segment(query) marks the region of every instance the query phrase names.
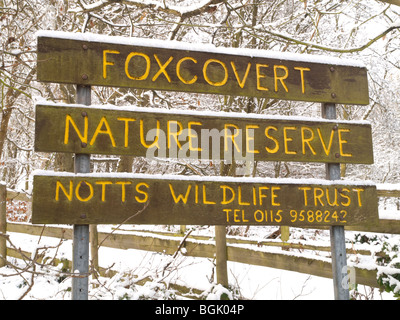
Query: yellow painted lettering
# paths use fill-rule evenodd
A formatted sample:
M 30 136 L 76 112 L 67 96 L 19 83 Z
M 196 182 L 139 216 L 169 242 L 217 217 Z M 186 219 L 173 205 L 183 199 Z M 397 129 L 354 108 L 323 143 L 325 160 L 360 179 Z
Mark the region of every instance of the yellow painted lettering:
M 147 187 L 145 188 L 149 189 L 149 185 L 147 183 L 143 182 L 139 183 L 138 183 L 135 188 L 137 192 L 144 196 L 141 198 L 137 196 L 135 196 L 135 200 L 139 203 L 143 203 L 147 202 L 148 198 L 148 194 L 147 191 L 142 190 L 139 188 L 143 187 Z
M 225 211 L 226 213 L 227 222 L 229 222 L 229 213 L 233 210 L 231 209 L 223 209 L 224 213 Z
M 84 117 L 84 131 L 83 135 L 70 115 L 67 115 L 66 118 L 65 127 L 64 144 L 68 144 L 69 143 L 69 139 L 70 125 L 73 127 L 82 143 L 87 143 L 88 137 L 88 116 Z
M 126 185 L 130 185 L 133 183 L 129 181 L 118 181 L 115 183 L 121 185 L 121 202 L 125 202 L 126 200 Z
M 254 130 L 251 129 L 255 129 L 259 128 L 259 126 L 257 125 L 246 125 L 246 152 L 249 153 L 259 153 L 259 151 L 254 149 L 254 134 Z M 253 134 L 253 135 L 250 135 L 250 132 L 252 132 Z M 252 149 L 250 149 L 250 145 L 252 145 Z M 252 142 L 252 143 L 249 142 L 253 141 Z
M 197 183 L 195 186 L 195 202 L 197 205 L 199 198 L 198 195 L 199 197 L 199 192 L 198 188 L 199 190 Z
M 70 180 L 69 185 L 69 189 L 68 193 L 66 189 L 59 180 L 58 182 L 57 180 L 56 185 L 56 189 L 55 200 L 58 201 L 59 201 L 59 194 L 60 189 L 62 190 L 64 194 L 70 202 L 71 200 L 72 202 L 73 190 L 73 182 L 74 181 Z
M 182 124 L 178 121 L 174 120 L 170 120 L 169 119 L 167 128 L 168 142 L 168 149 L 172 148 L 171 147 L 171 137 L 173 137 L 180 150 L 182 147 L 178 139 L 178 136 L 182 133 L 183 129 L 183 128 Z M 171 129 L 171 124 L 175 124 L 175 129 L 177 130 L 173 131 Z M 179 130 L 178 128 L 179 126 Z
M 226 185 L 221 185 L 220 187 L 223 191 L 223 201 L 222 199 L 221 204 L 228 204 L 232 202 L 235 198 L 235 193 L 234 189 Z M 231 193 L 231 197 L 228 201 L 227 196 L 226 190 L 229 190 Z
M 238 201 L 239 205 L 249 205 L 251 204 L 247 202 L 243 202 L 242 199 L 242 189 L 240 185 L 238 188 Z
M 196 133 L 192 128 L 193 125 L 201 126 L 203 124 L 200 122 L 191 121 L 189 122 L 188 123 L 188 128 L 189 150 L 192 151 L 202 151 L 202 148 L 197 148 L 199 147 L 194 148 L 193 145 L 193 139 L 196 139 L 198 142 L 198 137 Z
M 158 143 L 160 130 L 160 123 L 158 119 L 157 121 L 156 127 L 157 126 L 156 136 L 154 140 L 151 144 L 147 144 L 145 139 L 144 130 L 144 122 L 142 119 L 139 121 L 140 133 L 140 140 L 142 145 L 146 148 L 151 148 L 155 146 L 158 148 L 160 148 Z
M 94 183 L 101 185 L 102 189 L 102 193 L 100 194 L 102 194 L 101 199 L 102 202 L 105 202 L 106 197 L 105 194 L 106 194 L 105 190 L 106 190 L 105 186 L 108 185 L 112 184 L 112 182 L 110 181 L 97 181 Z
M 254 213 L 254 218 L 256 222 L 262 222 L 264 218 L 264 212 L 261 210 L 256 210 Z
M 173 188 L 172 184 L 169 184 L 170 191 L 175 203 L 177 203 L 181 201 L 185 204 L 187 203 L 188 197 L 190 193 L 191 187 L 190 183 L 187 188 L 185 196 L 181 195 L 183 194 L 178 194 L 178 196 L 175 195 L 175 192 Z
M 245 218 L 245 212 L 242 208 L 241 212 L 242 210 L 242 218 L 241 222 L 249 222 L 249 220 Z
M 257 84 L 257 89 L 260 90 L 264 91 L 268 91 L 269 89 L 266 87 L 261 86 L 261 79 L 266 77 L 266 75 L 262 73 L 260 69 L 262 68 L 266 68 L 269 66 L 265 64 L 256 64 L 256 68 Z
M 347 188 L 341 188 L 340 194 L 342 198 L 348 199 L 347 200 L 347 202 L 341 202 L 341 205 L 346 206 L 350 206 L 351 202 L 351 198 L 347 195 L 344 194 L 344 192 L 350 193 L 349 192 L 351 191 Z
M 338 135 L 340 151 L 340 155 L 346 157 L 352 157 L 352 154 L 346 153 L 343 152 L 343 144 L 345 144 L 349 141 L 343 139 L 342 137 L 342 133 L 346 133 L 350 132 L 350 129 L 339 129 L 338 131 Z
M 266 137 L 271 140 L 275 143 L 275 147 L 274 148 L 270 148 L 266 147 L 264 148 L 270 153 L 276 153 L 279 149 L 279 144 L 278 140 L 273 137 L 269 135 L 269 130 L 271 130 L 278 131 L 277 127 L 273 126 L 268 126 L 267 128 L 266 126 L 265 133 Z
M 357 192 L 358 206 L 361 207 L 362 207 L 361 194 L 361 192 L 364 192 L 364 189 L 360 188 L 352 188 L 354 189 L 352 190 Z
M 329 190 L 330 189 L 326 188 L 326 196 L 327 202 L 329 206 L 338 206 L 338 201 L 337 203 L 338 198 L 337 194 L 338 194 L 337 188 L 334 188 L 334 198 L 333 202 L 331 202 Z
M 134 80 L 143 80 L 147 79 L 148 76 L 150 71 L 151 62 L 149 56 L 146 55 L 146 54 L 138 52 L 131 52 L 127 57 L 125 63 L 125 73 L 128 78 Z M 144 72 L 141 76 L 136 77 L 131 75 L 129 71 L 129 64 L 132 58 L 136 56 L 138 56 L 144 58 L 146 62 L 146 68 Z
M 117 146 L 116 145 L 115 141 L 113 136 L 108 122 L 105 116 L 103 116 L 100 121 L 90 142 L 90 145 L 93 145 L 95 142 L 99 134 L 105 134 L 109 136 L 111 142 L 113 147 Z M 104 130 L 102 129 L 103 125 L 107 128 Z
M 275 194 L 275 191 L 281 190 L 281 187 L 271 187 L 271 202 L 272 206 L 280 206 L 280 203 L 276 202 L 275 199 L 279 197 L 277 196 L 279 195 Z
M 288 69 L 286 66 L 280 65 L 274 65 L 274 72 L 275 88 L 275 92 L 279 91 L 278 90 L 278 80 L 284 88 L 287 93 L 289 91 L 284 81 L 288 77 L 289 73 Z M 283 70 L 285 73 L 282 75 L 278 76 L 278 72 L 277 71 L 278 69 Z
M 329 155 L 332 145 L 334 133 L 335 132 L 332 128 L 331 133 L 329 143 L 328 147 L 327 147 L 323 138 L 321 132 L 320 128 L 317 128 L 317 130 L 323 149 L 327 156 Z
M 317 206 L 319 201 L 321 206 L 325 206 L 322 199 L 324 195 L 324 190 L 322 188 L 316 187 L 314 189 L 314 205 Z
M 119 121 L 124 121 L 125 125 L 124 132 L 124 147 L 127 148 L 129 143 L 128 144 L 129 130 L 129 122 L 132 122 L 137 120 L 133 118 L 129 118 L 119 117 L 116 119 Z
M 310 71 L 310 68 L 298 67 L 294 67 L 294 69 L 300 71 L 301 82 L 302 88 L 302 92 L 304 95 L 305 91 L 305 86 L 304 75 L 304 71 Z
M 243 89 L 245 84 L 251 67 L 251 63 L 249 62 L 246 69 L 245 73 L 242 79 L 240 79 L 240 78 L 237 71 L 236 67 L 233 61 L 231 61 L 231 65 L 235 75 L 237 81 L 240 87 Z
M 239 135 L 240 131 L 239 132 L 239 127 L 233 124 L 225 124 L 224 129 L 224 137 L 225 151 L 227 151 L 229 150 L 228 145 L 228 138 L 230 138 L 232 142 L 232 143 L 238 152 L 241 152 L 239 147 L 235 140 L 235 138 Z M 234 132 L 235 133 L 231 134 L 231 130 L 227 129 L 230 127 L 234 128 Z
M 86 181 L 80 181 L 77 186 L 75 192 L 76 197 L 79 201 L 83 202 L 87 202 L 88 201 L 92 198 L 94 193 L 93 192 L 93 186 L 89 183 Z M 86 198 L 82 198 L 79 192 L 80 189 L 83 183 L 84 186 L 88 186 L 89 190 L 90 191 L 88 196 Z
M 217 202 L 209 201 L 206 199 L 206 185 L 203 185 L 203 203 L 206 204 L 214 204 Z
M 258 190 L 259 198 L 259 205 L 263 205 L 263 200 L 261 199 L 266 198 L 267 198 L 267 195 L 263 194 L 262 191 L 265 190 L 269 190 L 269 187 L 264 186 L 260 186 Z
M 114 65 L 114 62 L 107 61 L 107 54 L 120 54 L 120 52 L 119 51 L 111 50 L 103 50 L 103 78 L 106 79 L 107 77 L 107 66 L 110 65 L 110 66 Z
M 157 55 L 155 53 L 154 56 L 160 68 L 158 72 L 156 73 L 152 79 L 153 82 L 157 79 L 160 74 L 163 73 L 168 81 L 169 82 L 171 82 L 171 78 L 170 77 L 166 71 L 166 68 L 173 59 L 172 55 L 163 65 L 160 61 Z
M 192 79 L 188 80 L 186 80 L 182 77 L 181 72 L 181 65 L 183 61 L 189 60 L 197 64 L 197 60 L 191 57 L 185 57 L 181 59 L 180 59 L 177 64 L 176 67 L 176 73 L 179 80 L 185 84 L 189 84 L 189 85 L 194 83 L 197 81 L 197 77 L 195 74 Z
M 290 130 L 296 130 L 296 127 L 284 127 L 283 131 L 284 135 L 284 140 L 285 154 L 295 154 L 298 152 L 294 151 L 289 151 L 288 148 L 288 142 L 292 141 L 293 139 L 287 136 L 287 131 Z
M 307 206 L 308 206 L 308 198 L 307 191 L 311 190 L 313 188 L 309 187 L 298 187 L 299 190 L 303 190 L 304 194 L 304 205 Z
M 234 209 L 234 222 L 239 223 L 237 222 L 241 222 L 239 218 L 239 215 L 240 209 Z
M 228 79 L 228 71 L 226 65 L 222 61 L 215 59 L 210 59 L 206 61 L 203 67 L 203 76 L 207 83 L 213 86 L 221 86 L 225 85 Z M 223 80 L 219 82 L 215 82 L 210 79 L 207 74 L 207 69 L 210 63 L 216 63 L 222 66 L 222 67 L 224 71 L 224 76 Z
M 302 127 L 301 129 L 302 147 L 302 153 L 305 154 L 305 146 L 306 144 L 314 156 L 316 153 L 310 143 L 314 138 L 314 133 L 312 129 L 308 127 Z M 305 137 L 305 133 L 307 130 L 310 134 L 311 135 L 307 138 Z

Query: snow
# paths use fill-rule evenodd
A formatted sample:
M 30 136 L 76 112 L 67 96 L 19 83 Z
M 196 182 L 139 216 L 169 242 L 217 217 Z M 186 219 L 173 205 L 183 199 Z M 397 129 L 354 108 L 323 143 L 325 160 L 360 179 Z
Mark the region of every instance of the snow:
M 286 2 L 278 5 L 285 11 L 275 13 L 274 5 L 260 3 L 260 11 L 266 4 L 265 20 L 259 22 L 251 29 L 249 19 L 250 7 L 242 7 L 244 2 L 221 3 L 215 14 L 206 12 L 205 17 L 196 16 L 191 22 L 196 23 L 192 29 L 181 26 L 186 31 L 176 35 L 188 42 L 167 41 L 128 37 L 113 37 L 87 33 L 74 34 L 58 31 L 39 31 L 36 36 L 109 43 L 130 46 L 147 46 L 181 50 L 194 50 L 217 54 L 240 55 L 273 59 L 290 59 L 312 63 L 350 66 L 364 68 L 367 62 L 370 79 L 370 96 L 373 103 L 368 109 L 349 108 L 350 116 L 359 119 L 368 116 L 373 126 L 376 164 L 355 174 L 357 179 L 369 178 L 375 181 L 391 180 L 392 184 L 376 184 L 377 189 L 399 191 L 398 174 L 398 120 L 398 74 L 393 66 L 399 65 L 396 56 L 398 39 L 395 32 L 388 34 L 352 59 L 340 59 L 328 56 L 319 56 L 318 45 L 335 50 L 356 50 L 387 28 L 398 28 L 398 6 L 379 6 L 379 2 L 343 1 L 321 1 Z M 294 272 L 232 262 L 228 262 L 229 284 L 237 291 L 229 290 L 215 284 L 213 278 L 215 263 L 214 259 L 187 257 L 184 247 L 174 260 L 167 254 L 129 249 L 116 249 L 101 247 L 99 257 L 101 266 L 118 272 L 114 276 L 91 279 L 89 299 L 152 299 L 188 299 L 166 286 L 172 282 L 201 290 L 204 299 L 219 299 L 223 293 L 232 298 L 273 300 L 280 299 L 333 299 L 333 284 L 331 279 Z M 33 28 L 59 28 L 65 30 L 87 29 L 119 34 L 125 33 L 116 28 L 126 12 L 115 10 L 116 1 L 94 0 L 67 4 L 59 1 L 47 6 L 47 14 L 41 11 L 42 3 L 35 8 L 42 19 L 30 23 L 27 16 L 25 25 L 14 14 L 14 6 L 9 3 L 0 24 L 5 30 L 16 22 L 20 24 L 22 36 L 19 46 L 25 41 Z M 71 299 L 71 277 L 64 278 L 62 263 L 55 267 L 41 267 L 37 265 L 32 288 L 32 269 L 23 261 L 7 257 L 12 266 L 0 268 L 0 301 L 22 298 L 30 300 Z M 200 8 L 211 1 L 173 1 L 177 6 L 169 5 L 172 1 L 138 0 L 125 0 L 121 6 L 127 11 L 131 6 L 140 9 L 131 13 L 132 33 L 144 36 L 154 36 L 146 25 L 154 20 L 149 18 L 155 10 L 161 10 L 164 21 L 159 21 L 164 27 L 155 26 L 155 30 L 165 29 L 154 37 L 164 37 L 171 31 L 169 21 Z M 371 239 L 361 244 L 353 241 L 358 232 L 346 232 L 347 250 L 367 250 L 370 254 L 348 254 L 348 266 L 378 271 L 378 275 L 395 273 L 394 264 L 400 262 L 391 251 L 391 265 L 377 267 L 376 254 L 381 251 L 383 241 L 392 247 L 399 244 L 400 236 L 362 233 Z M 8 232 L 7 236 L 19 248 L 30 253 L 28 259 L 36 251 L 43 252 L 43 247 L 55 247 L 46 249 L 46 257 L 72 259 L 72 241 L 45 237 Z M 236 248 L 256 248 L 260 251 L 330 262 L 330 251 L 292 249 L 286 252 L 279 247 L 257 246 L 265 241 L 279 245 L 280 239 L 265 239 L 275 228 L 252 228 L 245 240 L 253 240 L 255 244 L 235 244 Z M 162 175 L 139 174 L 134 177 L 149 179 L 173 179 L 197 181 L 208 180 L 230 182 L 345 184 L 376 185 L 372 182 L 346 180 L 340 181 L 329 181 L 318 179 L 287 179 L 200 177 L 183 177 L 170 174 Z M 329 247 L 329 232 L 324 230 L 311 230 L 291 228 L 289 243 Z M 260 47 L 277 48 L 273 51 L 221 47 L 232 43 L 231 35 L 252 32 Z M 201 116 L 225 116 L 250 119 L 254 118 L 312 121 L 309 117 L 249 115 L 244 113 L 226 113 L 203 111 Z M 380 204 L 379 219 L 399 220 L 400 214 L 398 198 L 391 198 L 389 202 Z M 118 232 L 153 237 L 151 231 L 166 231 L 164 226 L 128 226 Z M 135 110 L 147 112 L 198 114 L 193 111 L 175 111 L 171 109 L 141 108 L 136 107 L 118 107 L 119 110 Z M 191 233 L 204 236 L 204 240 L 192 240 L 198 243 L 209 243 L 214 237 L 214 229 L 204 226 Z M 303 41 L 304 45 L 295 46 L 288 42 L 286 47 L 273 39 L 273 33 Z M 380 293 L 375 289 L 373 297 L 368 288 L 359 287 L 360 292 L 373 299 L 393 299 L 393 293 Z M 5 43 L 5 57 L 29 52 L 13 43 L 14 48 Z M 30 114 L 32 104 L 21 99 L 15 106 L 17 111 Z M 20 143 L 15 137 L 18 127 L 25 124 L 14 122 L 8 137 L 10 143 Z M 44 175 L 85 177 L 84 173 L 78 175 L 56 172 L 38 171 L 33 174 Z M 93 174 L 98 177 L 134 178 L 131 174 Z M 91 28 L 88 22 L 95 22 L 107 19 L 110 25 Z M 20 74 L 27 74 L 19 67 L 27 63 L 35 64 L 33 58 L 23 63 L 12 64 Z M 279 48 L 298 52 L 315 50 L 316 55 L 280 52 Z M 388 283 L 400 289 L 399 282 L 389 276 Z M 99 226 L 99 231 L 110 231 L 114 226 Z M 251 37 L 245 36 L 241 45 L 248 45 Z M 232 15 L 223 25 L 227 8 Z M 138 281 L 148 277 L 154 279 L 139 285 Z M 357 171 L 360 167 L 349 165 L 347 170 Z M 77 14 L 73 17 L 64 15 L 63 10 Z M 317 118 L 317 122 L 342 122 Z M 59 17 L 59 22 L 50 21 L 50 16 Z M 215 40 L 219 47 L 205 43 Z M 141 5 L 156 9 L 141 10 Z M 160 239 L 169 239 L 172 235 L 163 235 Z M 34 44 L 27 43 L 26 48 L 34 48 Z M 117 108 L 106 104 L 100 108 Z M 8 66 L 6 62 L 4 71 L 9 75 Z M 24 176 L 18 183 L 25 186 Z M 354 123 L 371 123 L 366 121 L 352 121 Z M 47 166 L 51 161 L 43 156 Z M 28 164 L 22 171 L 33 168 Z M 292 11 L 295 6 L 304 10 Z M 4 32 L 4 41 L 10 32 Z M 290 108 L 282 107 L 284 113 Z M 168 273 L 163 272 L 168 264 Z M 24 162 L 20 157 L 15 161 Z M 238 241 L 242 236 L 234 236 Z M 169 15 L 168 10 L 176 11 Z
M 377 190 L 387 190 L 396 191 L 400 191 L 400 183 L 385 183 L 383 184 L 376 184 Z
M 170 174 L 158 174 L 128 173 L 81 173 L 59 172 L 48 170 L 42 170 L 38 169 L 33 171 L 33 176 L 73 177 L 84 178 L 107 178 L 130 179 L 159 179 L 181 181 L 196 181 L 200 182 L 205 181 L 210 181 L 228 183 L 230 182 L 235 183 L 252 183 L 275 184 L 308 184 L 323 185 L 364 186 L 375 186 L 374 181 L 357 181 L 342 179 L 344 180 L 329 180 L 313 178 L 275 178 L 253 177 L 240 177 L 218 176 L 189 176 Z
M 397 220 L 400 220 L 400 212 L 398 211 L 384 210 L 380 210 L 379 213 L 379 219 Z
M 329 56 L 300 54 L 287 52 L 260 50 L 244 48 L 234 48 L 216 47 L 212 44 L 186 43 L 179 41 L 167 41 L 156 39 L 100 35 L 86 32 L 84 33 L 71 33 L 60 31 L 53 31 L 41 30 L 36 33 L 36 37 L 46 37 L 81 41 L 98 42 L 122 45 L 151 47 L 167 49 L 195 51 L 219 54 L 234 55 L 271 59 L 286 60 L 291 60 L 300 62 L 326 64 L 341 66 L 348 66 L 361 68 L 365 68 L 365 64 L 359 60 L 337 58 Z
M 162 3 L 159 1 L 143 0 L 135 0 L 134 3 L 140 4 L 144 6 L 153 7 L 156 9 L 160 7 L 166 9 L 178 12 L 180 15 L 184 15 L 184 14 L 195 10 L 202 7 L 210 2 L 209 0 L 205 0 L 199 1 L 195 4 L 183 6 L 166 5 L 165 1 Z M 97 9 L 107 2 L 105 0 L 101 0 L 90 4 L 82 4 L 82 8 L 86 11 L 91 11 Z M 79 7 L 75 9 L 69 9 L 69 12 L 74 12 L 79 13 L 82 9 Z M 129 2 L 129 0 L 125 2 Z
M 221 294 L 225 293 L 231 298 L 259 300 L 330 300 L 334 299 L 332 279 L 318 277 L 300 273 L 276 269 L 233 262 L 228 262 L 228 270 L 230 283 L 236 290 L 235 297 L 229 291 L 212 281 L 214 264 L 213 259 L 189 257 L 179 253 L 175 259 L 165 254 L 131 249 L 116 249 L 104 247 L 100 247 L 99 254 L 99 264 L 103 267 L 108 267 L 119 272 L 111 277 L 90 278 L 89 299 L 97 300 L 150 298 L 164 300 L 172 297 L 179 300 L 188 298 L 166 288 L 166 284 L 173 283 L 194 288 L 200 291 L 205 299 L 218 300 Z M 24 298 L 28 300 L 53 299 L 71 300 L 70 292 L 71 282 L 70 276 L 64 279 L 57 274 L 63 270 L 61 264 L 53 268 L 40 268 L 36 270 L 43 275 L 36 276 L 33 287 Z M 57 253 L 57 257 L 71 260 L 72 252 L 72 240 L 64 240 L 58 247 L 59 239 L 46 237 L 40 237 L 15 233 L 9 233 L 10 239 L 16 247 L 26 251 L 32 251 L 41 247 L 41 243 L 55 248 L 47 250 L 46 256 L 52 257 Z M 13 268 L 3 267 L 0 271 L 0 299 L 9 300 L 17 299 L 27 291 L 31 276 L 28 272 L 23 277 L 15 275 Z M 372 257 L 364 257 L 364 261 L 360 261 L 356 264 L 349 262 L 350 269 L 354 264 L 365 269 L 375 268 Z M 391 295 L 375 291 L 376 298 L 391 299 Z M 134 284 L 147 277 L 152 277 L 153 280 L 140 285 Z M 99 231 L 109 230 L 110 226 L 99 226 Z M 13 264 L 17 264 L 15 258 L 8 258 Z M 265 249 L 279 252 L 283 253 L 281 249 Z M 305 256 L 304 252 L 298 252 L 298 256 Z M 289 255 L 296 254 L 295 252 L 285 252 Z M 167 264 L 168 268 L 164 275 L 164 269 Z M 23 263 L 19 260 L 19 264 L 23 267 Z M 327 258 L 321 257 L 320 259 L 331 260 Z
M 323 118 L 298 116 L 267 115 L 263 114 L 259 114 L 240 112 L 209 111 L 205 110 L 201 111 L 173 109 L 163 109 L 147 107 L 129 106 L 118 106 L 109 104 L 101 105 L 88 105 L 90 106 L 79 104 L 65 104 L 49 102 L 44 100 L 42 101 L 38 100 L 36 105 L 40 105 L 56 107 L 60 107 L 94 109 L 106 110 L 139 112 L 156 114 L 181 115 L 190 115 L 198 117 L 210 117 L 244 119 L 252 120 L 252 119 L 269 121 L 268 120 L 294 121 L 311 122 L 316 122 L 338 124 L 347 124 L 370 125 L 371 123 L 365 120 L 331 120 Z

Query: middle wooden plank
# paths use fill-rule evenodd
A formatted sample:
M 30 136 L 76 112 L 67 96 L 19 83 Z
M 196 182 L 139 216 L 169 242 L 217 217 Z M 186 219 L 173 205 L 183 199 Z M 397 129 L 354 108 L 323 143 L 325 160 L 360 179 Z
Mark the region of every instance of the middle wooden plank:
M 96 154 L 125 155 L 168 158 L 194 159 L 276 161 L 320 162 L 341 163 L 358 163 L 369 164 L 373 163 L 372 137 L 370 124 L 363 122 L 336 121 L 295 117 L 251 115 L 238 113 L 181 111 L 175 111 L 152 108 L 132 108 L 53 104 L 36 105 L 35 150 L 41 152 L 62 152 Z

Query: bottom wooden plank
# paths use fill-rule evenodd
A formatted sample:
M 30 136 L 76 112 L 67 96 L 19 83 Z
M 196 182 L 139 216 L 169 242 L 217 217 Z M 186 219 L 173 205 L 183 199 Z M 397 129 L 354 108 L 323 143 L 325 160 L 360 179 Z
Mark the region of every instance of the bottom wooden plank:
M 299 226 L 356 225 L 378 223 L 378 214 L 376 190 L 375 185 L 341 181 L 278 179 L 211 177 L 144 175 L 138 174 L 73 174 L 66 173 L 59 175 L 49 174 L 35 175 L 34 180 L 32 215 L 32 222 L 39 224 L 112 224 L 128 223 L 133 224 L 229 225 L 270 225 Z

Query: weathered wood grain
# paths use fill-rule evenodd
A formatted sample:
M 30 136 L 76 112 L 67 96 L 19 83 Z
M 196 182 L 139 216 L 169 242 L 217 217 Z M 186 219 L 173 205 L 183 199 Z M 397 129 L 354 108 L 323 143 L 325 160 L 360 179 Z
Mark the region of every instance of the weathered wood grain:
M 169 42 L 148 42 L 144 45 L 140 39 L 132 40 L 129 45 L 126 38 L 123 45 L 118 43 L 118 38 L 108 37 L 84 40 L 60 37 L 54 36 L 38 36 L 38 81 L 48 82 L 163 90 L 245 96 L 286 100 L 295 100 L 315 102 L 327 102 L 365 105 L 369 103 L 367 72 L 365 67 L 337 63 L 331 58 L 323 59 L 319 57 L 295 58 L 282 52 L 278 59 L 277 52 L 253 51 L 254 55 L 244 55 L 241 50 L 231 49 L 227 52 L 219 50 L 195 50 L 191 44 L 181 45 L 177 48 Z
M 250 116 L 221 112 L 210 113 L 205 115 L 200 112 L 175 111 L 171 113 L 155 108 L 136 108 L 119 110 L 115 107 L 98 107 L 59 105 L 36 105 L 35 150 L 45 152 L 62 152 L 123 155 L 153 157 L 230 160 L 280 161 L 347 163 L 360 163 L 369 164 L 373 163 L 373 154 L 371 125 L 364 122 L 327 121 L 312 119 L 284 117 Z
M 117 224 L 122 223 L 141 224 L 212 225 L 273 225 L 296 226 L 357 225 L 377 223 L 378 218 L 376 188 L 372 185 L 333 183 L 318 183 L 296 182 L 292 180 L 274 180 L 209 177 L 191 177 L 181 178 L 127 174 L 110 174 L 97 176 L 88 174 L 65 174 L 59 176 L 47 175 L 35 175 L 34 180 L 32 222 L 48 224 Z

